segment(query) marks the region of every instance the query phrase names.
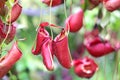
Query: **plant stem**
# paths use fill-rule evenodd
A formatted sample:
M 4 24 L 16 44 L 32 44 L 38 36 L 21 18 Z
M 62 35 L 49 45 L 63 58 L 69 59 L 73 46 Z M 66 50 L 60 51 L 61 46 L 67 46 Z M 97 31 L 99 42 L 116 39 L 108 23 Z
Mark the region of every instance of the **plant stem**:
M 52 5 L 52 1 L 54 0 L 51 0 L 50 3 L 50 25 L 51 23 L 52 19 L 51 21 L 52 17 L 52 10 L 51 12 Z M 53 32 L 51 27 L 50 26 L 51 37 L 53 40 Z

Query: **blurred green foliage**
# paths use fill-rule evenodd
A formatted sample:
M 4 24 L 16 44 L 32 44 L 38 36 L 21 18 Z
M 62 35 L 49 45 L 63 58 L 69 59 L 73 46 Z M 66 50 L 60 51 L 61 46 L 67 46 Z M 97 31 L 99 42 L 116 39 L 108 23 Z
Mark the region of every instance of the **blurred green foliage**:
M 66 17 L 64 12 L 65 8 L 64 5 L 59 6 L 54 8 L 52 8 L 52 19 L 50 19 L 50 8 L 48 7 L 39 0 L 20 0 L 20 4 L 22 5 L 23 9 L 23 11 L 17 22 L 18 23 L 17 32 L 15 39 L 16 40 L 18 40 L 19 47 L 21 50 L 23 54 L 22 58 L 18 61 L 14 67 L 12 68 L 11 73 L 13 77 L 11 80 L 17 79 L 18 80 L 50 80 L 50 75 L 53 74 L 55 75 L 56 79 L 57 80 L 63 80 L 62 77 L 62 72 L 64 69 L 58 62 L 55 57 L 54 61 L 55 65 L 55 70 L 50 72 L 49 70 L 48 72 L 43 64 L 41 55 L 36 56 L 31 53 L 31 50 L 35 42 L 36 36 L 36 31 L 39 26 L 39 23 L 42 21 L 46 21 L 51 22 L 57 25 L 59 25 L 63 27 L 65 26 L 65 21 Z M 81 78 L 75 75 L 73 68 L 69 70 L 69 72 L 68 76 L 72 76 L 72 80 L 120 80 L 120 55 L 120 51 L 112 53 L 114 54 L 107 55 L 103 57 L 99 58 L 95 58 L 89 55 L 87 51 L 85 51 L 84 55 L 80 57 L 82 57 L 87 55 L 91 57 L 97 62 L 99 66 L 99 70 L 98 71 L 92 78 L 88 79 Z M 93 29 L 94 25 L 97 21 L 97 17 L 100 6 L 97 7 L 91 10 L 85 10 L 84 15 L 84 25 L 83 27 L 79 32 L 75 33 L 70 33 L 69 36 L 69 45 L 71 53 L 72 54 L 76 49 L 78 44 L 82 43 L 84 39 L 84 34 L 86 30 L 89 31 Z M 107 11 L 106 10 L 103 6 L 102 8 L 103 17 L 100 21 L 100 24 L 102 27 L 103 28 L 101 33 L 100 35 L 105 37 L 110 34 L 109 33 L 108 30 L 112 31 L 116 33 L 117 33 L 117 37 L 119 40 L 120 32 L 120 10 L 117 10 L 111 13 Z M 72 13 L 76 12 L 81 6 L 79 0 L 67 0 L 66 2 L 67 16 L 68 16 Z M 54 38 L 60 31 L 60 29 L 52 28 L 53 34 L 54 32 Z M 38 10 L 39 15 L 33 11 L 33 14 L 29 15 L 28 14 L 25 10 L 29 11 L 34 10 Z M 8 50 L 12 43 L 8 45 L 5 45 L 9 47 L 5 48 Z M 72 11 L 70 11 L 70 7 L 72 7 Z M 50 29 L 48 28 L 47 29 L 50 33 Z

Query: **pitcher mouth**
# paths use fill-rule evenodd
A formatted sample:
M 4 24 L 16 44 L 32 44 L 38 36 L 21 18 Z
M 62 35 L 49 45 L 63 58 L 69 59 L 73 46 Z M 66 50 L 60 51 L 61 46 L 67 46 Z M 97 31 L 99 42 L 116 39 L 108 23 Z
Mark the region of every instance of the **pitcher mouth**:
M 4 59 L 5 61 L 5 57 L 7 56 L 4 56 L 0 58 L 0 64 Z
M 61 0 L 61 3 L 64 3 L 64 0 Z

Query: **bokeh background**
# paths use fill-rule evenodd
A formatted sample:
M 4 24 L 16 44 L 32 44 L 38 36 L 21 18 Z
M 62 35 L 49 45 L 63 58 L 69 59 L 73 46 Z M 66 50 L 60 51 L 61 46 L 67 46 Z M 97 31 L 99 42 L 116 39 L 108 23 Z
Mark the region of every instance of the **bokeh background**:
M 5 47 L 3 51 L 3 55 L 9 49 L 15 40 L 19 41 L 18 42 L 18 45 L 21 50 L 23 54 L 22 58 L 17 62 L 11 70 L 3 79 L 4 80 L 53 80 L 120 80 L 120 52 L 118 51 L 112 53 L 103 57 L 97 58 L 92 57 L 83 46 L 84 37 L 84 33 L 87 31 L 91 31 L 96 23 L 99 23 L 102 28 L 100 35 L 102 37 L 110 40 L 111 38 L 110 39 L 111 35 L 114 39 L 114 36 L 119 42 L 120 34 L 120 10 L 117 10 L 113 12 L 108 12 L 104 7 L 102 4 L 91 10 L 87 9 L 88 8 L 87 3 L 83 4 L 82 4 L 81 0 L 66 0 L 66 3 L 59 6 L 55 7 L 52 8 L 48 7 L 39 0 L 20 0 L 20 4 L 22 5 L 23 9 L 22 13 L 16 23 L 17 25 L 17 33 L 15 38 L 13 42 L 12 41 L 9 45 L 5 45 Z M 69 15 L 74 13 L 78 11 L 80 8 L 84 9 L 84 24 L 82 28 L 79 32 L 75 33 L 69 33 L 69 47 L 73 58 L 80 57 L 78 58 L 83 58 L 84 56 L 88 56 L 94 59 L 99 66 L 99 69 L 92 78 L 88 79 L 78 77 L 74 72 L 74 70 L 72 67 L 69 71 L 61 66 L 55 57 L 54 58 L 55 70 L 53 71 L 47 71 L 42 61 L 42 59 L 41 55 L 34 56 L 31 52 L 31 50 L 35 42 L 36 36 L 36 31 L 39 26 L 40 22 L 46 21 L 60 26 L 63 27 L 65 26 L 65 20 Z M 54 37 L 58 34 L 60 33 L 60 29 L 55 28 L 51 28 L 54 35 L 53 34 Z M 100 8 L 102 10 L 101 13 L 102 19 L 101 17 L 98 21 L 98 16 Z M 50 28 L 46 28 L 49 32 L 50 32 Z

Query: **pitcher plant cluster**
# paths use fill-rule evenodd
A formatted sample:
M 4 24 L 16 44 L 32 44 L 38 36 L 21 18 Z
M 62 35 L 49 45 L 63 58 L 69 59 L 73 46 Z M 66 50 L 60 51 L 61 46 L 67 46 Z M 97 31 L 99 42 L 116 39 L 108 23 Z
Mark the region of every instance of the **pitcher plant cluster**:
M 39 26 L 37 30 L 37 34 L 36 36 L 35 43 L 32 48 L 31 53 L 34 55 L 41 55 L 42 57 L 43 63 L 47 70 L 52 71 L 54 70 L 54 57 L 56 57 L 58 61 L 61 65 L 63 68 L 70 69 L 73 67 L 74 69 L 74 73 L 80 77 L 85 78 L 91 78 L 96 72 L 99 68 L 98 64 L 96 63 L 94 59 L 87 56 L 82 58 L 72 59 L 71 53 L 69 47 L 69 43 L 68 37 L 69 33 L 74 33 L 74 34 L 79 31 L 80 31 L 84 24 L 84 11 L 81 7 L 76 13 L 72 14 L 69 15 L 64 22 L 65 22 L 65 26 L 63 27 L 47 22 L 40 22 Z M 16 27 L 18 27 L 14 25 L 14 23 L 18 18 L 20 15 L 22 11 L 22 7 L 19 3 L 19 0 L 13 0 L 13 4 L 10 6 L 8 6 L 8 1 L 10 0 L 1 0 L 0 3 L 0 48 L 2 48 L 3 43 L 8 44 L 14 39 L 16 32 Z M 111 44 L 109 40 L 104 39 L 99 36 L 99 35 L 101 32 L 98 25 L 95 25 L 94 29 L 91 31 L 86 31 L 84 35 L 84 40 L 83 45 L 85 46 L 84 48 L 88 51 L 90 55 L 96 58 L 97 58 L 110 54 L 111 52 L 118 51 L 120 47 L 119 43 L 117 43 Z M 1 57 L 0 60 L 0 78 L 1 78 L 7 74 L 8 72 L 17 61 L 21 58 L 22 54 L 17 45 L 17 41 L 15 41 L 12 47 L 5 56 Z M 89 4 L 88 9 L 93 9 L 98 6 L 101 5 L 103 5 L 107 11 L 111 12 L 119 9 L 120 7 L 120 0 L 87 0 L 89 1 L 84 0 L 80 0 L 81 4 L 85 4 L 87 1 Z M 62 4 L 65 4 L 66 0 L 41 0 L 43 4 L 46 4 L 48 8 L 49 7 L 56 7 Z M 46 27 L 50 28 L 55 27 L 61 29 L 61 31 L 57 36 L 53 38 L 47 30 Z M 97 17 L 100 18 L 101 18 L 101 16 Z

